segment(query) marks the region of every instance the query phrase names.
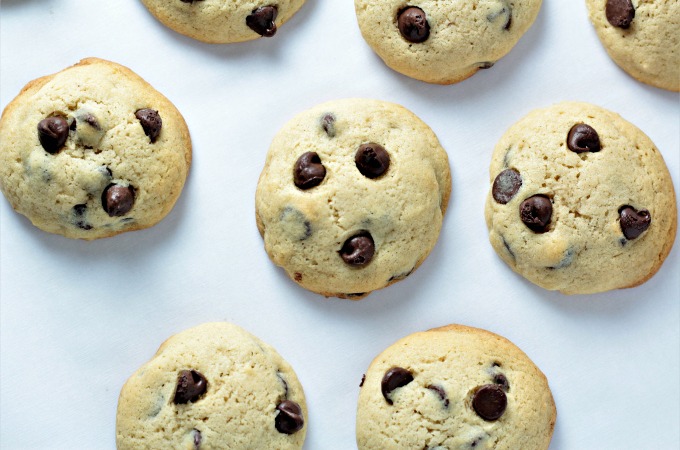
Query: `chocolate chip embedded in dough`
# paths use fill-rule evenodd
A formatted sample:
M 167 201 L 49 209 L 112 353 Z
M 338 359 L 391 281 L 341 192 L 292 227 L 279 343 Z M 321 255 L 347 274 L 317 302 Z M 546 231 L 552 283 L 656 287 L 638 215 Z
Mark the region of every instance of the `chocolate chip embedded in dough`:
M 275 419 L 275 427 L 280 433 L 287 434 L 293 434 L 303 428 L 304 424 L 304 420 L 301 407 L 295 402 L 289 400 L 285 400 L 276 407 L 278 413 Z
M 155 143 L 162 129 L 162 120 L 157 110 L 147 108 L 136 110 L 135 115 L 139 121 L 145 133 L 150 139 L 151 143 Z
M 522 178 L 519 172 L 514 169 L 505 169 L 497 175 L 492 186 L 492 195 L 495 201 L 500 204 L 507 204 L 516 194 L 522 186 Z
M 406 8 L 399 12 L 397 20 L 397 25 L 402 36 L 408 41 L 414 43 L 421 43 L 427 40 L 430 34 L 430 27 L 425 12 L 420 8 L 412 6 Z
M 615 27 L 625 29 L 629 28 L 635 16 L 635 9 L 631 1 L 632 0 L 607 0 L 605 10 L 606 18 L 611 25 Z
M 494 421 L 499 419 L 503 414 L 507 406 L 507 398 L 505 393 L 499 385 L 495 384 L 489 384 L 480 387 L 475 391 L 472 402 L 473 410 L 483 419 L 487 421 Z
M 362 232 L 347 239 L 339 252 L 340 255 L 346 264 L 357 267 L 362 267 L 371 262 L 375 252 L 375 245 L 372 236 L 367 232 Z
M 199 372 L 195 370 L 183 370 L 179 372 L 177 380 L 177 385 L 174 398 L 172 403 L 179 404 L 185 404 L 191 402 L 195 402 L 207 391 L 208 385 L 207 379 Z
M 389 169 L 390 163 L 390 157 L 386 150 L 380 144 L 372 143 L 367 143 L 360 146 L 355 155 L 355 163 L 360 173 L 368 178 L 373 179 L 380 177 Z
M 202 435 L 200 431 L 195 429 L 193 431 L 193 438 L 194 450 L 200 450 L 200 448 L 202 441 Z
M 319 155 L 315 152 L 306 152 L 299 157 L 294 166 L 293 174 L 295 186 L 303 190 L 308 190 L 320 184 L 326 176 L 326 170 L 321 161 Z
M 644 231 L 648 229 L 651 224 L 651 215 L 648 210 L 644 209 L 637 211 L 632 206 L 626 205 L 620 208 L 619 211 L 620 218 L 619 219 L 621 229 L 626 239 L 631 240 L 635 239 L 641 235 Z
M 504 391 L 508 392 L 510 387 L 506 376 L 500 373 L 494 375 L 493 379 L 494 383 L 500 386 Z
M 336 117 L 331 113 L 325 113 L 321 118 L 320 123 L 322 128 L 326 134 L 330 137 L 335 137 L 336 133 L 335 125 Z
M 135 189 L 131 186 L 123 186 L 115 184 L 110 184 L 104 190 L 101 198 L 104 211 L 111 217 L 126 215 L 132 208 L 135 200 Z
M 586 124 L 581 123 L 573 126 L 570 130 L 567 137 L 567 145 L 570 150 L 576 153 L 593 152 L 600 152 L 601 146 L 599 136 L 594 128 Z
M 405 386 L 414 380 L 413 376 L 411 372 L 406 369 L 399 367 L 393 367 L 386 372 L 381 382 L 381 392 L 388 404 L 392 405 L 393 401 L 389 397 L 392 392 L 396 389 Z
M 548 197 L 539 194 L 525 199 L 520 205 L 519 211 L 522 222 L 533 231 L 537 233 L 542 233 L 547 231 L 551 220 L 552 210 L 552 202 Z
M 436 385 L 429 385 L 428 384 L 427 389 L 431 390 L 436 393 L 439 397 L 443 404 L 444 408 L 448 408 L 449 404 L 449 400 L 443 387 Z
M 58 116 L 51 116 L 40 121 L 37 127 L 39 140 L 44 150 L 51 154 L 57 153 L 64 145 L 69 133 L 69 126 L 67 121 L 64 117 Z
M 253 10 L 251 14 L 246 17 L 246 25 L 254 31 L 264 37 L 271 37 L 275 35 L 277 28 L 275 21 L 278 13 L 278 10 L 276 6 L 265 6 Z

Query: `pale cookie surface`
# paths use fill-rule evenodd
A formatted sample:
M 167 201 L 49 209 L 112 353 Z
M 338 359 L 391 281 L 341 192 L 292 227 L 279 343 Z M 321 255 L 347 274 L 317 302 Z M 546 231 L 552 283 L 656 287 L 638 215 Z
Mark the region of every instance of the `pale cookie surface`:
M 423 332 L 415 333 L 399 340 L 373 360 L 362 382 L 359 398 L 356 425 L 358 450 L 475 450 L 484 449 L 507 450 L 546 450 L 550 443 L 556 418 L 556 409 L 546 377 L 521 350 L 505 338 L 484 330 L 458 325 L 451 325 Z
M 430 128 L 412 113 L 399 105 L 375 100 L 345 99 L 319 105 L 296 116 L 277 134 L 272 143 L 257 187 L 256 200 L 257 223 L 270 258 L 303 287 L 323 295 L 356 299 L 406 277 L 427 257 L 437 240 L 450 193 L 451 181 L 447 155 Z
M 142 2 L 155 17 L 166 26 L 182 34 L 207 43 L 233 43 L 251 40 L 261 37 L 272 37 L 280 26 L 291 18 L 304 4 L 305 0 L 278 0 L 271 2 L 260 0 L 142 0 Z
M 227 323 L 208 323 L 184 331 L 170 338 L 162 344 L 155 356 L 132 375 L 123 387 L 119 399 L 116 423 L 117 449 L 122 450 L 131 449 L 176 449 L 199 450 L 222 449 L 257 450 L 266 449 L 289 450 L 302 448 L 306 433 L 307 411 L 303 390 L 291 366 L 271 347 L 238 326 Z
M 390 68 L 410 77 L 431 83 L 449 84 L 464 80 L 481 69 L 487 69 L 510 51 L 535 20 L 541 5 L 541 0 L 470 0 L 456 1 L 422 0 L 408 3 L 403 0 L 355 0 L 355 8 L 359 26 L 365 40 Z
M 191 143 L 186 123 L 172 103 L 129 69 L 114 63 L 90 57 L 56 74 L 37 79 L 28 84 L 6 108 L 0 121 L 0 187 L 13 208 L 27 217 L 40 229 L 72 238 L 95 239 L 149 227 L 157 223 L 172 209 L 183 187 L 191 161 Z
M 486 202 L 486 219 L 491 243 L 498 254 L 512 269 L 539 286 L 569 294 L 594 293 L 641 284 L 657 272 L 671 248 L 676 234 L 677 218 L 675 195 L 670 175 L 659 151 L 644 133 L 618 115 L 599 107 L 584 103 L 567 102 L 532 112 L 509 129 L 496 145 L 490 168 L 491 189 Z
M 647 84 L 672 91 L 680 91 L 680 2 L 676 0 L 586 0 L 591 21 L 601 41 L 609 55 L 623 70 L 638 80 Z

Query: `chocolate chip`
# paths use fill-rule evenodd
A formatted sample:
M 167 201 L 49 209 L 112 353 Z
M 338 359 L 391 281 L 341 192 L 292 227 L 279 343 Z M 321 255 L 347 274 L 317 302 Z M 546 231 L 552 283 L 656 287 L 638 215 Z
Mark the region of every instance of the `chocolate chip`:
M 87 205 L 85 204 L 78 204 L 73 207 L 74 213 L 77 216 L 82 216 L 87 208 Z
M 557 264 L 556 265 L 547 267 L 550 270 L 554 270 L 561 269 L 567 267 L 571 265 L 573 261 L 575 253 L 573 248 L 568 248 L 563 257 L 561 261 Z
M 388 169 L 390 165 L 390 157 L 386 150 L 381 145 L 374 143 L 367 143 L 360 146 L 355 155 L 355 163 L 359 171 L 368 178 L 374 179 L 383 175 Z
M 280 433 L 287 434 L 292 434 L 302 429 L 304 425 L 304 420 L 301 407 L 295 402 L 288 400 L 283 400 L 276 408 L 279 412 L 275 419 L 275 427 Z
M 417 7 L 407 7 L 399 12 L 397 21 L 399 30 L 402 36 L 408 41 L 414 43 L 421 43 L 428 39 L 430 32 L 430 27 L 424 11 Z
M 595 129 L 586 124 L 581 123 L 573 126 L 570 130 L 567 137 L 567 145 L 570 150 L 576 153 L 591 152 L 599 152 L 601 148 L 599 136 Z
M 539 194 L 525 199 L 520 205 L 519 209 L 520 217 L 523 223 L 534 232 L 541 233 L 546 232 L 551 219 L 552 211 L 552 205 L 551 201 L 548 197 Z
M 430 385 L 426 388 L 433 391 L 438 395 L 440 399 L 443 403 L 444 408 L 448 408 L 449 404 L 449 399 L 448 399 L 445 391 L 442 387 L 435 385 Z
M 161 131 L 162 125 L 162 120 L 157 110 L 146 108 L 135 111 L 135 116 L 139 121 L 145 133 L 150 139 L 151 143 L 155 143 Z
M 53 154 L 57 153 L 64 145 L 68 136 L 69 130 L 69 126 L 67 120 L 60 116 L 51 116 L 40 121 L 37 127 L 39 140 L 42 146 L 48 153 Z
M 393 401 L 388 397 L 391 393 L 393 391 L 398 388 L 406 385 L 413 381 L 413 376 L 410 371 L 400 367 L 393 367 L 386 372 L 381 382 L 381 389 L 383 397 L 385 398 L 388 404 L 392 405 Z
M 622 231 L 626 239 L 630 240 L 635 239 L 641 235 L 651 224 L 651 216 L 648 210 L 644 209 L 638 211 L 628 205 L 620 207 L 619 212 L 620 218 L 619 220 Z
M 359 387 L 363 387 L 365 380 L 366 376 L 367 375 L 363 374 L 360 382 Z
M 104 190 L 101 197 L 103 209 L 110 217 L 119 216 L 123 216 L 131 210 L 135 199 L 135 189 L 131 186 L 127 186 L 127 187 L 115 184 L 110 184 Z
M 367 232 L 362 232 L 347 239 L 339 252 L 340 255 L 346 264 L 359 267 L 367 265 L 373 258 L 375 251 L 375 245 L 372 236 Z
M 302 190 L 306 190 L 314 187 L 320 184 L 326 176 L 326 170 L 321 161 L 319 155 L 315 152 L 306 152 L 299 157 L 294 166 L 293 174 L 295 185 Z
M 193 3 L 195 1 L 203 1 L 201 0 L 179 0 L 182 1 L 184 3 Z
M 201 445 L 202 439 L 202 435 L 200 431 L 195 429 L 192 431 L 194 432 L 193 437 L 194 450 L 199 450 Z
M 505 30 L 509 30 L 511 26 L 512 22 L 512 7 L 506 0 L 502 0 L 504 6 L 500 10 L 493 12 L 487 15 L 487 20 L 494 23 L 496 19 L 501 16 L 507 14 L 507 18 L 504 27 Z
M 516 194 L 522 185 L 522 178 L 519 172 L 514 169 L 505 169 L 496 176 L 492 188 L 492 195 L 495 201 L 500 204 L 507 204 Z
M 631 0 L 607 0 L 605 10 L 607 19 L 612 26 L 624 29 L 628 29 L 635 16 L 635 9 Z
M 208 383 L 206 379 L 202 374 L 195 370 L 183 370 L 179 372 L 177 380 L 177 385 L 173 402 L 176 404 L 184 404 L 197 401 L 206 391 L 208 386 Z
M 284 390 L 284 398 L 287 398 L 288 396 L 289 390 L 288 385 L 286 381 L 283 377 L 283 375 L 279 372 L 277 372 L 277 376 L 278 378 L 281 382 L 283 386 Z
M 499 385 L 493 384 L 489 384 L 478 388 L 474 394 L 472 405 L 476 413 L 483 419 L 487 421 L 494 421 L 500 418 L 503 414 L 507 406 L 507 397 L 503 390 Z
M 329 137 L 335 137 L 336 133 L 335 126 L 335 117 L 332 113 L 328 113 L 323 115 L 320 121 L 322 128 Z
M 495 63 L 493 62 L 482 62 L 478 63 L 478 68 L 481 69 L 488 69 L 494 66 Z
M 79 228 L 86 231 L 90 230 L 93 228 L 90 224 L 83 221 L 77 221 L 75 225 Z
M 509 383 L 506 376 L 505 375 L 498 373 L 500 374 L 495 374 L 493 378 L 494 383 L 495 383 L 500 386 L 505 392 L 509 391 Z
M 251 14 L 246 17 L 246 22 L 247 26 L 260 35 L 266 37 L 271 37 L 275 35 L 277 28 L 275 22 L 278 12 L 277 6 L 265 6 L 253 10 Z

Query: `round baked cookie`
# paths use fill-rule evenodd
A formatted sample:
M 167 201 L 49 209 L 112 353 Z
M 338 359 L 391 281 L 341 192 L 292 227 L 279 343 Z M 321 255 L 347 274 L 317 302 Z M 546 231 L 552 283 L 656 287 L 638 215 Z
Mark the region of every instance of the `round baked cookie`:
M 680 91 L 680 2 L 676 0 L 586 0 L 590 19 L 601 41 L 609 55 L 623 70 L 638 80 L 647 84 L 672 91 Z
M 306 0 L 278 0 L 271 2 L 260 0 L 142 0 L 142 2 L 153 15 L 166 26 L 186 36 L 208 43 L 233 43 L 251 40 L 261 37 L 272 37 L 280 26 L 291 18 L 304 4 Z
M 450 194 L 451 181 L 447 155 L 430 128 L 411 112 L 398 105 L 377 100 L 345 99 L 321 104 L 296 116 L 276 135 L 269 150 L 256 192 L 256 215 L 258 228 L 264 239 L 265 248 L 273 262 L 284 268 L 290 277 L 305 288 L 326 296 L 357 299 L 408 276 L 423 262 L 437 241 Z
M 541 5 L 541 0 L 466 0 L 458 1 L 420 0 L 413 2 L 402 0 L 355 0 L 355 8 L 359 26 L 365 40 L 388 66 L 396 71 L 413 78 L 431 83 L 450 84 L 464 80 L 481 69 L 487 69 L 510 51 L 535 20 Z
M 503 260 L 515 271 L 541 287 L 569 294 L 585 294 L 636 286 L 651 278 L 658 270 L 671 249 L 676 234 L 677 218 L 675 195 L 669 172 L 659 151 L 644 133 L 618 115 L 599 107 L 585 103 L 568 102 L 532 112 L 509 129 L 495 146 L 490 169 L 491 188 L 486 203 L 486 218 L 491 244 Z
M 182 189 L 191 163 L 191 141 L 185 121 L 173 104 L 132 71 L 115 63 L 95 58 L 88 58 L 58 73 L 40 78 L 29 83 L 5 109 L 0 120 L 0 188 L 14 209 L 27 217 L 40 229 L 72 238 L 96 239 L 153 226 L 170 212 Z
M 546 377 L 521 350 L 505 338 L 484 330 L 458 325 L 450 325 L 423 332 L 414 333 L 397 341 L 373 360 L 361 384 L 356 422 L 357 445 L 359 450 L 464 450 L 473 449 L 518 450 L 536 450 L 547 449 L 551 440 L 556 418 L 556 409 Z
M 289 450 L 302 448 L 307 428 L 307 410 L 303 390 L 291 366 L 271 347 L 238 326 L 227 323 L 208 323 L 184 331 L 172 337 L 162 344 L 155 356 L 132 375 L 123 387 L 119 398 L 116 422 L 117 449 L 183 449 L 194 450 L 227 449 L 253 450 L 268 449 Z

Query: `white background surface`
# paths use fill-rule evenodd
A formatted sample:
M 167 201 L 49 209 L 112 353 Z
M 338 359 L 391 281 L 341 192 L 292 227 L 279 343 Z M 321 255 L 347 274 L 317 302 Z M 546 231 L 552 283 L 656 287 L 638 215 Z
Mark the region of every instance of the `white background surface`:
M 361 39 L 351 0 L 311 0 L 271 39 L 231 45 L 208 45 L 183 37 L 158 23 L 138 1 L 3 0 L 0 11 L 0 103 L 3 108 L 29 80 L 60 70 L 89 55 L 109 59 L 130 67 L 176 104 L 189 125 L 194 146 L 194 163 L 183 193 L 171 214 L 154 228 L 93 242 L 74 241 L 39 231 L 0 198 L 0 446 L 4 449 L 115 449 L 115 418 L 118 392 L 129 375 L 152 356 L 162 341 L 176 332 L 207 321 L 228 320 L 242 326 L 276 348 L 295 369 L 305 389 L 310 413 L 306 449 L 355 449 L 354 422 L 359 380 L 373 357 L 396 340 L 412 332 L 455 322 L 485 328 L 507 337 L 524 350 L 547 375 L 557 404 L 558 418 L 551 449 L 675 449 L 680 445 L 680 295 L 678 243 L 657 275 L 642 287 L 596 295 L 570 297 L 538 288 L 513 273 L 495 254 L 488 242 L 482 210 L 489 186 L 488 168 L 493 147 L 506 129 L 531 110 L 565 100 L 584 100 L 614 110 L 646 132 L 661 150 L 678 188 L 680 140 L 680 107 L 677 94 L 646 86 L 629 77 L 608 58 L 588 20 L 584 0 L 546 0 L 534 25 L 509 55 L 492 67 L 455 86 L 434 86 L 407 78 L 388 69 Z M 346 97 L 371 97 L 403 104 L 431 126 L 450 155 L 454 189 L 440 240 L 421 268 L 408 279 L 357 302 L 319 297 L 298 287 L 268 260 L 254 221 L 254 190 L 272 136 L 295 114 L 322 101 Z

